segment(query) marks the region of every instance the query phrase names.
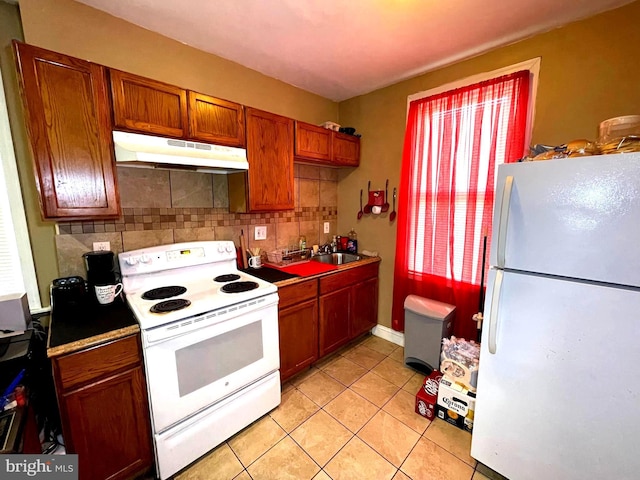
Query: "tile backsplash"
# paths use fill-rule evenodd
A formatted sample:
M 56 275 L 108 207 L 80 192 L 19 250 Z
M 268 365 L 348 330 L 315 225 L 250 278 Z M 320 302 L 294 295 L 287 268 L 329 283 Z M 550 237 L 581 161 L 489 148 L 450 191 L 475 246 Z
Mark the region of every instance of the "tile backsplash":
M 226 175 L 191 172 L 118 167 L 118 179 L 123 215 L 117 219 L 94 221 L 57 223 L 59 234 L 55 236 L 59 272 L 60 276 L 85 275 L 82 254 L 93 249 L 93 242 L 108 241 L 115 253 L 157 245 L 198 240 L 232 240 L 239 247 L 239 236 L 243 230 L 249 247 L 259 247 L 265 251 L 296 244 L 300 235 L 306 235 L 308 245 L 327 243 L 337 232 L 337 192 L 338 170 L 297 164 L 294 170 L 295 209 L 291 211 L 248 214 L 230 213 Z M 267 240 L 255 240 L 254 227 L 267 225 Z M 323 234 L 323 222 L 330 222 L 330 234 Z

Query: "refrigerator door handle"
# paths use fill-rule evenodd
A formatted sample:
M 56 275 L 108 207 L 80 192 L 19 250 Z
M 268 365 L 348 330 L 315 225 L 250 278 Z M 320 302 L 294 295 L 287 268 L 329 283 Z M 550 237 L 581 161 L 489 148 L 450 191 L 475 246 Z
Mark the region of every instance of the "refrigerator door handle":
M 513 176 L 507 176 L 505 179 L 505 183 L 502 197 L 500 205 L 498 232 L 497 245 L 497 266 L 503 268 L 505 265 L 505 260 L 506 240 L 510 207 L 511 196 L 513 185 Z
M 497 335 L 498 309 L 502 286 L 504 273 L 502 270 L 496 270 L 495 279 L 493 283 L 493 289 L 491 295 L 491 303 L 489 315 L 488 330 L 488 349 L 490 354 L 495 354 L 497 349 Z

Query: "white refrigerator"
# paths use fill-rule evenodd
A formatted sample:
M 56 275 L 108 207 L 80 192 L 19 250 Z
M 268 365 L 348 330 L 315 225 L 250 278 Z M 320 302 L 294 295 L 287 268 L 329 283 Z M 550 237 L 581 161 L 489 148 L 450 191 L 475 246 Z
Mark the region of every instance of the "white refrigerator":
M 575 158 L 501 165 L 498 170 L 490 257 L 471 455 L 511 480 L 640 479 L 640 153 Z

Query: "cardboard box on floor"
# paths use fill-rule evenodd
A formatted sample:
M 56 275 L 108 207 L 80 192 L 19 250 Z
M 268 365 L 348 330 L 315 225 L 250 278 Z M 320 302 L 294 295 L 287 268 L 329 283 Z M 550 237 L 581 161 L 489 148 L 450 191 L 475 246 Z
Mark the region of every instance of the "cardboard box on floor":
M 429 420 L 433 420 L 435 417 L 435 411 L 438 393 L 438 386 L 443 375 L 438 370 L 434 370 L 424 379 L 423 384 L 416 395 L 415 412 Z
M 468 390 L 445 375 L 441 380 L 439 385 L 436 410 L 438 417 L 464 430 L 472 432 L 475 408 L 475 393 Z

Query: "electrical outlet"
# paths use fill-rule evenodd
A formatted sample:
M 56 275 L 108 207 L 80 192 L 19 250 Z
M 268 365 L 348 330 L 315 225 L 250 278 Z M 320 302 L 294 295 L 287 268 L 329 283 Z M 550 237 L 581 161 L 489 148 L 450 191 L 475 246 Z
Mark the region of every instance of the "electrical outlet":
M 93 250 L 96 251 L 109 251 L 110 249 L 110 242 L 106 241 L 107 242 L 93 242 Z
M 324 233 L 326 234 L 330 232 L 330 222 L 324 222 Z
M 255 240 L 266 240 L 267 238 L 267 226 L 256 226 L 255 229 Z

